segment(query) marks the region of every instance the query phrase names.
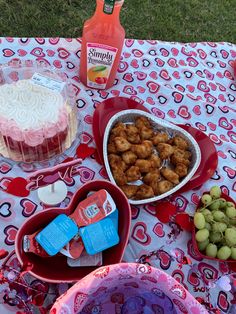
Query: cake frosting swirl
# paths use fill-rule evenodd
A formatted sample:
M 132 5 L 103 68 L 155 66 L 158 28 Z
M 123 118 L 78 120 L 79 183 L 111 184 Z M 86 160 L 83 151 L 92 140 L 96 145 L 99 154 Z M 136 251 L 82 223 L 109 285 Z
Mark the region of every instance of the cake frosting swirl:
M 3 136 L 11 138 L 16 141 L 23 141 L 28 145 L 34 147 L 43 143 L 44 139 L 51 138 L 61 132 L 65 131 L 68 126 L 68 114 L 64 99 L 60 92 L 35 84 L 30 80 L 19 80 L 18 82 L 11 84 L 5 84 L 0 87 L 0 132 Z

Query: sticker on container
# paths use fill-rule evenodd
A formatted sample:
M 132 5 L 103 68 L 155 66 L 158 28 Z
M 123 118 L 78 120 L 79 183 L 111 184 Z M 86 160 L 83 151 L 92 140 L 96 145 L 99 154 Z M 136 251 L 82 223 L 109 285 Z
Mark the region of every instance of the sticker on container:
M 109 215 L 116 210 L 116 206 L 111 196 L 106 190 L 102 189 L 94 193 L 78 204 L 78 205 L 74 212 L 70 217 L 71 218 L 76 222 L 78 226 L 82 227 L 99 221 Z
M 87 251 L 83 251 L 80 257 L 76 259 L 69 258 L 68 256 L 67 261 L 68 266 L 73 267 L 79 267 L 96 266 L 102 266 L 102 254 L 101 252 L 94 255 L 89 255 L 85 252 Z
M 36 239 L 36 240 L 49 255 L 52 256 L 58 253 L 78 232 L 78 226 L 73 222 L 74 221 L 64 214 L 62 214 L 58 216 L 49 224 L 41 231 L 37 234 Z
M 68 243 L 67 243 L 65 247 L 63 247 L 60 251 L 60 253 L 72 259 L 76 259 L 80 257 L 82 252 L 83 252 L 84 248 L 83 242 L 80 236 L 81 235 L 77 235 Z
M 87 43 L 87 86 L 94 88 L 100 89 L 104 89 L 106 86 L 116 55 L 118 49 L 114 47 L 96 43 Z
M 60 92 L 62 91 L 65 85 L 65 82 L 63 82 L 54 78 L 48 77 L 43 75 L 39 73 L 34 73 L 31 79 L 34 84 L 42 86 Z
M 119 243 L 119 236 L 111 219 L 110 218 L 106 218 L 102 220 L 93 224 L 91 224 L 85 227 L 80 228 L 79 232 L 81 236 L 87 253 L 91 255 L 101 252 Z

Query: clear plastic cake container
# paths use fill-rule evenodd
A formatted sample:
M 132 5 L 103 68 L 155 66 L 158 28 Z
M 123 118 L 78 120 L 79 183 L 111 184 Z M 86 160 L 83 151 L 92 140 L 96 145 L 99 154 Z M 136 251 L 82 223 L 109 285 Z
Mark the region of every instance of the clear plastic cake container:
M 44 161 L 63 153 L 71 146 L 77 134 L 78 126 L 77 109 L 75 99 L 75 91 L 72 84 L 65 74 L 44 63 L 29 60 L 22 62 L 13 60 L 9 64 L 0 66 L 0 155 L 15 161 L 32 162 Z

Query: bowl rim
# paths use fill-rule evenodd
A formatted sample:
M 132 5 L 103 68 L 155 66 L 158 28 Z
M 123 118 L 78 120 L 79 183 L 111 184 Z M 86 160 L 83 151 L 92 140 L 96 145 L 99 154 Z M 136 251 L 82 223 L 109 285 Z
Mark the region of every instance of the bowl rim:
M 123 245 L 123 250 L 122 254 L 119 259 L 120 260 L 115 263 L 119 263 L 122 261 L 129 239 L 130 230 L 132 214 L 131 213 L 131 207 L 128 201 L 127 197 L 124 193 L 118 186 L 107 180 L 99 179 L 97 180 L 92 180 L 85 183 L 80 186 L 79 187 L 73 195 L 69 203 L 66 207 L 62 208 L 53 206 L 44 210 L 39 211 L 33 214 L 32 216 L 28 217 L 20 227 L 17 232 L 15 239 L 15 252 L 18 260 L 23 267 L 29 265 L 24 265 L 24 263 L 21 257 L 20 248 L 20 241 L 19 236 L 20 238 L 20 232 L 28 222 L 28 219 L 30 219 L 43 213 L 47 214 L 49 212 L 53 209 L 55 210 L 59 210 L 59 211 L 63 210 L 63 213 L 67 213 L 68 214 L 70 209 L 70 205 L 74 202 L 74 200 L 77 196 L 77 192 L 81 189 L 92 183 L 94 184 L 94 182 L 99 183 L 104 183 L 111 185 L 115 188 L 119 190 L 119 191 L 123 196 L 127 203 L 128 212 L 126 214 L 125 218 L 128 223 L 128 228 L 127 226 L 128 233 Z M 41 276 L 36 273 L 32 270 L 26 270 L 26 272 L 35 277 L 43 281 L 45 281 L 51 283 L 63 283 L 61 282 L 68 283 L 74 282 L 78 279 L 73 280 L 49 279 L 51 278 Z M 92 268 L 96 267 L 96 268 L 108 266 L 106 265 L 102 265 L 97 267 L 92 265 L 91 268 Z M 91 269 L 91 272 L 86 275 L 84 275 L 81 279 L 89 274 L 93 271 L 95 270 Z M 19 245 L 16 244 L 19 243 Z
M 135 263 L 137 262 L 125 262 L 99 267 L 97 270 L 90 273 L 80 281 L 76 283 L 68 289 L 68 291 L 58 298 L 56 300 L 53 305 L 51 310 L 56 309 L 58 313 L 65 306 L 71 304 L 71 300 L 79 293 L 86 295 L 86 302 L 80 306 L 78 310 L 82 310 L 84 304 L 90 301 L 90 297 L 93 297 L 92 292 L 100 286 L 103 286 L 107 278 L 112 279 L 107 282 L 108 289 L 115 286 L 116 279 L 122 285 L 122 281 L 118 279 L 123 275 L 124 271 L 129 276 L 124 278 L 125 282 L 130 281 L 138 282 L 139 285 L 143 284 L 143 287 L 147 289 L 146 291 L 150 291 L 154 285 L 159 290 L 163 286 L 163 291 L 165 297 L 170 298 L 173 304 L 178 300 L 181 302 L 185 301 L 188 312 L 193 308 L 197 307 L 198 313 L 207 314 L 208 312 L 200 302 L 198 302 L 194 296 L 184 287 L 182 283 L 178 281 L 167 272 L 159 268 L 150 265 Z M 144 276 L 147 274 L 147 281 L 150 276 L 155 279 L 157 283 L 151 283 L 151 287 L 146 284 Z M 184 291 L 185 296 L 183 301 L 183 297 L 177 293 L 172 291 L 173 288 L 178 288 Z M 97 271 L 101 273 L 101 276 L 97 275 Z M 158 281 L 162 276 L 162 280 Z M 165 282 L 164 286 L 161 283 Z M 182 311 L 176 311 L 179 313 Z
M 108 175 L 109 179 L 112 183 L 117 185 L 115 181 L 111 172 L 110 167 L 108 160 L 107 145 L 110 131 L 111 127 L 115 120 L 123 116 L 128 114 L 132 115 L 134 114 L 144 116 L 151 120 L 155 123 L 160 125 L 166 127 L 176 130 L 183 134 L 190 139 L 192 143 L 196 153 L 196 161 L 191 170 L 187 175 L 180 183 L 170 190 L 160 195 L 151 198 L 139 200 L 134 200 L 128 199 L 129 203 L 133 205 L 140 205 L 154 202 L 165 198 L 175 193 L 187 183 L 195 173 L 200 165 L 201 159 L 201 151 L 195 139 L 186 131 L 180 127 L 166 120 L 158 118 L 149 113 L 136 109 L 123 110 L 113 115 L 110 119 L 106 127 L 103 138 L 103 155 L 105 167 Z

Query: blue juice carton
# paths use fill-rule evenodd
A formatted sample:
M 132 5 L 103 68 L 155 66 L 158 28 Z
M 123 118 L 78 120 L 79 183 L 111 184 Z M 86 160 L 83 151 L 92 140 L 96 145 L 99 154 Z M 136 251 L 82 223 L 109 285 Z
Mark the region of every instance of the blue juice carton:
M 41 231 L 36 235 L 35 239 L 50 256 L 56 255 L 78 232 L 79 231 L 78 227 L 74 222 L 74 221 L 64 214 L 62 214 L 58 216 Z
M 93 255 L 103 251 L 109 248 L 118 244 L 119 242 L 119 236 L 115 226 L 111 218 L 105 218 L 95 223 L 79 229 L 79 232 L 84 244 L 87 253 L 91 255 Z

